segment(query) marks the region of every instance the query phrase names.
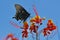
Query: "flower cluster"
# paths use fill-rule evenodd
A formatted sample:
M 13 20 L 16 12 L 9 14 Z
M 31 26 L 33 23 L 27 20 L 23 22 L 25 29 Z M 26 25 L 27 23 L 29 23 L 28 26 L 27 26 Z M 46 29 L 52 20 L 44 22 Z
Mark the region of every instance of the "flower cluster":
M 50 32 L 53 32 L 51 31 L 56 30 L 56 27 L 52 21 L 53 20 L 48 20 L 47 27 L 43 29 L 43 33 L 45 37 L 47 34 L 50 34 Z

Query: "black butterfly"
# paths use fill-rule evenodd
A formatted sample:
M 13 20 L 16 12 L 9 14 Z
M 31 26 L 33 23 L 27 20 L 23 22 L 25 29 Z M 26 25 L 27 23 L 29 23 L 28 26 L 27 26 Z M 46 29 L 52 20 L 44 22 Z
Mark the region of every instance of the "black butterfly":
M 21 5 L 17 4 L 15 4 L 16 12 L 15 16 L 12 18 L 15 18 L 17 21 L 20 20 L 24 22 L 25 22 L 30 15 Z

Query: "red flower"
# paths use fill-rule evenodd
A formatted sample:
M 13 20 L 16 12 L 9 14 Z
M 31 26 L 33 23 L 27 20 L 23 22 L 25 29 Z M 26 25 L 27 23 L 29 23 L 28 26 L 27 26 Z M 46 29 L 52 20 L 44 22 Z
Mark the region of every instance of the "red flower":
M 49 28 L 44 28 L 43 31 L 44 36 L 46 36 L 51 33 L 49 31 L 48 32 Z
M 27 38 L 28 37 L 28 33 L 27 30 L 23 30 L 22 35 L 23 39 L 24 37 Z
M 36 26 L 33 22 L 30 27 L 30 32 L 32 32 L 32 31 L 36 33 L 36 32 L 38 28 L 38 26 Z
M 8 34 L 6 38 L 6 40 L 9 38 L 13 38 L 13 34 Z
M 13 34 L 8 34 L 5 40 L 9 40 L 7 39 L 11 38 L 11 40 L 17 40 L 19 39 L 15 38 Z
M 47 34 L 48 28 L 44 28 L 43 31 L 44 36 L 48 35 Z
M 29 26 L 27 22 L 24 22 L 23 27 L 24 28 L 22 32 L 22 37 L 25 38 L 23 37 L 27 38 L 28 36 L 28 34 L 27 30 Z
M 12 38 L 12 40 L 19 40 L 16 38 Z

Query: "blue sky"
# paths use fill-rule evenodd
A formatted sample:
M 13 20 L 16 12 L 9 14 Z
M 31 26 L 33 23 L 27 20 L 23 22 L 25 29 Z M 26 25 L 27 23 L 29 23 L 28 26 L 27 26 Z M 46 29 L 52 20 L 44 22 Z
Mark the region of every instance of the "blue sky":
M 38 29 L 41 29 L 46 26 L 46 24 L 48 19 L 52 19 L 56 25 L 58 29 L 58 31 L 54 38 L 51 39 L 52 40 L 59 40 L 60 35 L 59 36 L 58 38 L 58 32 L 60 34 L 60 25 L 59 27 L 60 23 L 60 0 L 0 0 L 0 40 L 4 40 L 2 39 L 5 38 L 6 35 L 10 33 L 13 33 L 17 38 L 18 36 L 19 40 L 22 40 L 21 34 L 22 30 L 16 28 L 9 24 L 11 23 L 9 23 L 11 19 L 13 21 L 16 23 L 21 26 L 23 25 L 19 24 L 19 22 L 18 22 L 14 19 L 11 18 L 15 15 L 16 11 L 15 7 L 14 6 L 15 4 L 19 4 L 23 6 L 31 15 L 32 17 L 35 16 L 32 5 L 34 4 L 36 6 L 39 16 L 44 17 L 46 17 L 46 19 L 47 20 L 43 21 L 43 25 Z M 46 40 L 42 34 L 40 35 L 41 39 L 42 40 Z M 31 40 L 32 40 L 31 35 L 29 35 L 28 39 Z M 28 20 L 29 22 L 29 19 Z M 50 40 L 50 37 L 49 39 Z M 26 39 L 25 38 L 25 40 L 26 40 Z

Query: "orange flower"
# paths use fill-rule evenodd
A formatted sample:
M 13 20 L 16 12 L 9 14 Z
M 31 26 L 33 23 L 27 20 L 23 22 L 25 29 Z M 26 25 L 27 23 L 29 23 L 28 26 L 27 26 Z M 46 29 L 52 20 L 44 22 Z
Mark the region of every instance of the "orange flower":
M 31 17 L 30 22 L 35 22 L 35 20 L 36 19 L 32 18 Z
M 49 21 L 48 19 L 48 23 L 52 23 L 54 22 L 50 19 Z
M 41 24 L 42 23 L 42 19 L 40 18 L 32 18 L 30 21 L 30 22 L 34 22 L 39 24 L 40 23 Z
M 27 22 L 24 22 L 24 26 L 23 24 L 24 29 L 28 29 L 28 25 L 29 26 Z

